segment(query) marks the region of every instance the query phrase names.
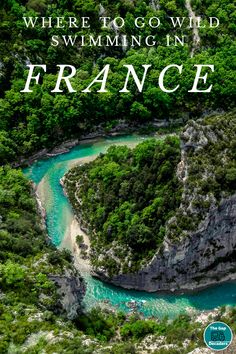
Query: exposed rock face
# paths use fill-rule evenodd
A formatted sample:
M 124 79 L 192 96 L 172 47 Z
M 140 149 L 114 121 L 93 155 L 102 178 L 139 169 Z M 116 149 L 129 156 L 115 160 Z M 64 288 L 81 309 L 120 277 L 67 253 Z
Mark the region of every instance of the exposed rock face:
M 107 279 L 102 272 L 97 275 L 104 280 L 108 280 L 114 284 L 122 287 L 148 291 L 156 291 L 160 290 L 165 291 L 190 290 L 216 283 L 219 280 L 236 278 L 236 194 L 222 201 L 218 207 L 211 211 L 199 229 L 181 241 L 175 244 L 165 241 L 163 250 L 157 253 L 150 263 L 136 274 L 125 274 L 117 275 L 111 279 Z
M 79 277 L 76 272 L 71 271 L 67 270 L 65 275 L 50 275 L 49 277 L 56 285 L 58 289 L 57 291 L 59 296 L 59 305 L 66 314 L 67 318 L 71 320 L 75 318 L 80 310 L 81 306 L 81 302 L 83 297 L 85 293 L 85 284 L 82 278 Z
M 191 56 L 192 58 L 194 54 L 196 49 L 199 47 L 201 39 L 199 35 L 199 33 L 198 28 L 196 24 L 197 22 L 197 18 L 195 13 L 192 8 L 191 4 L 191 0 L 186 0 L 185 4 L 187 11 L 188 9 L 189 17 L 194 19 L 193 24 L 193 47 L 191 52 Z
M 235 114 L 218 116 L 203 121 L 189 122 L 182 134 L 181 161 L 178 166 L 177 175 L 183 186 L 181 204 L 176 213 L 167 223 L 165 237 L 162 247 L 148 264 L 142 267 L 137 273 L 129 274 L 118 274 L 113 277 L 109 278 L 105 269 L 95 269 L 95 276 L 119 286 L 126 288 L 149 291 L 169 291 L 190 290 L 200 288 L 226 280 L 236 279 L 236 187 L 230 187 L 230 193 L 226 182 L 220 185 L 218 181 L 219 175 L 217 171 L 223 168 L 225 175 L 235 163 L 234 147 L 230 146 L 235 136 Z
M 152 292 L 157 291 L 173 291 L 194 290 L 227 280 L 236 279 L 236 142 L 236 116 L 235 112 L 225 114 L 206 117 L 197 121 L 189 121 L 181 134 L 181 159 L 176 170 L 176 174 L 181 184 L 182 193 L 180 203 L 174 214 L 165 224 L 165 235 L 161 247 L 156 252 L 152 260 L 144 259 L 138 264 L 139 268 L 132 267 L 131 246 L 123 244 L 125 251 L 125 260 L 127 267 L 123 268 L 124 258 L 120 249 L 119 241 L 115 239 L 109 248 L 99 248 L 98 253 L 95 248 L 91 247 L 91 256 L 98 262 L 93 263 L 93 275 L 103 280 L 121 287 Z M 72 192 L 73 196 L 72 201 L 76 199 L 76 211 L 81 218 L 80 223 L 87 227 L 88 225 L 81 215 L 82 203 L 77 194 L 79 184 L 74 175 L 75 188 Z M 109 272 L 110 260 L 116 271 Z M 74 183 L 73 180 L 68 179 L 67 183 Z M 84 232 L 89 232 L 90 228 Z
M 158 0 L 150 0 L 150 7 L 155 11 L 161 10 L 160 9 L 160 5 Z

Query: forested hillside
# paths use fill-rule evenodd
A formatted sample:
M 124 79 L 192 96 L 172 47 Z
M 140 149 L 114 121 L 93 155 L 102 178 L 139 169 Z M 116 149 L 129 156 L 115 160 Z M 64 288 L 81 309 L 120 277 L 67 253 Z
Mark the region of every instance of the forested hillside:
M 28 157 L 44 148 L 48 149 L 70 138 L 77 138 L 102 126 L 107 131 L 121 121 L 136 126 L 155 120 L 186 120 L 208 114 L 213 111 L 229 111 L 235 107 L 236 91 L 235 81 L 236 55 L 236 4 L 231 0 L 168 0 L 72 0 L 0 0 L 0 166 L 0 262 L 0 353 L 53 354 L 57 353 L 80 354 L 130 354 L 151 351 L 156 354 L 187 354 L 199 347 L 201 353 L 205 351 L 202 336 L 204 327 L 194 315 L 183 315 L 174 320 L 142 319 L 137 313 L 131 316 L 95 309 L 85 314 L 81 304 L 86 284 L 74 266 L 70 252 L 56 250 L 48 238 L 34 193 L 33 187 L 20 170 L 11 169 L 10 164 L 19 162 L 21 156 Z M 99 241 L 104 249 L 118 239 L 121 246 L 118 251 L 125 272 L 142 266 L 142 262 L 151 259 L 156 249 L 161 248 L 165 233 L 165 225 L 171 218 L 170 239 L 175 241 L 197 227 L 199 220 L 209 212 L 209 200 L 202 203 L 202 195 L 208 194 L 218 206 L 222 198 L 230 197 L 235 191 L 236 172 L 235 157 L 235 114 L 229 114 L 223 122 L 222 117 L 206 119 L 203 125 L 212 127 L 217 144 L 213 140 L 205 148 L 203 156 L 190 147 L 188 156 L 190 165 L 189 192 L 198 187 L 198 195 L 189 209 L 192 213 L 183 216 L 181 205 L 184 182 L 175 172 L 182 157 L 179 137 L 175 136 L 161 142 L 149 141 L 132 151 L 126 148 L 111 148 L 107 155 L 100 156 L 94 163 L 71 172 L 67 188 L 74 207 L 79 207 L 75 197 L 77 179 L 84 179 L 80 197 L 84 207 L 83 211 L 84 223 L 98 233 L 92 241 L 94 266 L 99 266 L 96 247 Z M 93 36 L 155 36 L 156 46 L 139 46 L 82 46 L 80 40 L 73 46 L 65 47 L 62 35 Z M 55 85 L 58 69 L 56 64 L 69 64 L 77 67 L 77 76 L 71 80 L 77 92 L 56 94 L 51 92 Z M 207 85 L 214 85 L 211 94 L 189 94 L 196 71 L 194 64 L 215 65 L 215 71 L 207 78 Z M 152 64 L 142 94 L 131 81 L 129 94 L 120 94 L 126 75 L 125 64 L 132 64 L 140 78 L 143 73 L 142 64 Z M 202 27 L 196 30 L 201 42 L 196 42 L 196 34 L 186 21 L 181 29 L 173 29 L 168 20 L 171 16 L 190 16 L 189 3 L 196 15 L 203 17 Z M 99 94 L 94 91 L 88 94 L 82 92 L 106 64 L 110 65 L 108 93 Z M 28 73 L 28 64 L 47 64 L 47 73 L 41 75 L 39 85 L 32 85 L 33 93 L 22 93 Z M 66 28 L 42 28 L 40 22 L 33 28 L 26 28 L 22 17 L 62 17 Z M 164 93 L 158 86 L 158 77 L 163 68 L 172 63 L 183 66 L 182 76 L 175 69 L 166 76 L 166 86 L 171 87 L 181 84 L 179 90 L 171 94 Z M 235 331 L 235 309 L 223 308 L 212 315 L 215 320 L 224 320 Z M 115 30 L 112 21 L 108 29 L 102 29 L 98 16 L 123 17 L 126 25 L 119 31 Z M 133 23 L 136 17 L 144 17 L 146 23 L 153 17 L 158 17 L 163 25 L 155 29 L 146 25 L 143 29 L 134 28 Z M 166 47 L 167 34 L 181 36 L 186 34 L 186 45 Z M 101 261 L 111 274 L 116 273 L 119 267 L 111 256 Z M 208 16 L 219 17 L 220 25 L 216 30 L 209 28 Z M 81 15 L 90 17 L 92 25 L 90 29 L 81 29 Z M 66 24 L 69 17 L 78 17 L 78 28 L 69 29 Z M 198 136 L 199 124 L 192 120 L 188 125 Z M 53 35 L 59 36 L 59 45 L 55 47 L 50 44 Z M 205 174 L 204 164 L 209 166 L 207 178 L 200 181 Z M 130 262 L 126 258 L 126 248 L 129 252 Z M 142 247 L 143 257 L 137 252 Z M 234 261 L 235 253 L 229 256 Z M 207 322 L 213 320 L 209 314 Z
M 35 201 L 32 197 L 30 184 L 20 172 L 6 167 L 0 169 L 0 284 L 0 353 L 5 354 L 52 354 L 56 353 L 61 354 L 142 354 L 147 351 L 156 354 L 185 354 L 208 353 L 202 338 L 205 326 L 213 320 L 220 320 L 226 322 L 235 332 L 235 308 L 224 308 L 204 315 L 204 324 L 200 314 L 182 315 L 174 320 L 142 319 L 137 313 L 126 317 L 124 314 L 97 309 L 85 314 L 79 313 L 71 317 L 71 308 L 75 309 L 74 305 L 63 309 L 63 297 L 69 294 L 70 288 L 64 288 L 58 293 L 58 286 L 55 282 L 55 277 L 59 280 L 65 277 L 71 279 L 78 278 L 70 262 L 69 254 L 57 251 L 48 243 L 39 218 Z M 232 344 L 225 354 L 233 354 L 236 347 Z M 76 299 L 76 306 L 80 305 L 81 291 Z M 155 147 L 152 141 L 150 148 Z M 119 152 L 114 149 L 113 154 Z
M 161 278 L 176 267 L 174 261 L 178 254 L 177 247 L 189 239 L 189 244 L 181 251 L 186 253 L 184 260 L 185 269 L 189 258 L 188 273 L 198 272 L 200 263 L 196 259 L 201 258 L 201 262 L 208 253 L 208 268 L 212 270 L 221 262 L 230 262 L 229 268 L 233 270 L 235 266 L 234 257 L 235 248 L 234 233 L 234 214 L 230 210 L 230 205 L 234 205 L 234 201 L 226 200 L 235 194 L 236 172 L 235 146 L 236 128 L 236 113 L 231 113 L 189 122 L 180 134 L 181 140 L 176 136 L 170 136 L 162 140 L 150 140 L 140 144 L 132 150 L 125 147 L 111 147 L 106 154 L 101 156 L 91 163 L 73 168 L 65 177 L 64 183 L 70 200 L 80 221 L 90 237 L 92 249 L 91 257 L 95 272 L 111 281 L 120 274 L 139 274 L 140 268 L 146 274 L 153 272 L 153 280 Z M 198 231 L 195 242 L 200 245 L 202 237 L 208 237 L 204 242 L 204 251 L 196 257 L 196 246 L 191 252 L 191 240 Z M 141 286 L 130 280 L 130 287 L 152 291 L 153 287 L 142 276 Z M 161 264 L 162 255 L 169 254 L 172 244 L 174 253 L 170 258 L 167 267 Z M 226 216 L 221 216 L 220 211 L 225 210 L 223 206 L 218 207 L 224 199 L 226 202 Z M 176 280 L 176 274 L 171 277 L 177 288 L 180 284 Z M 158 266 L 152 265 L 155 261 L 154 255 L 161 261 Z M 211 212 L 216 220 L 211 224 Z M 197 278 L 205 279 L 202 272 Z M 217 250 L 221 250 L 221 256 L 217 257 Z M 146 268 L 151 260 L 151 270 Z M 118 281 L 114 284 L 124 285 Z M 173 267 L 169 266 L 173 259 Z M 184 269 L 178 272 L 186 273 Z M 162 266 L 165 271 L 163 275 Z
M 81 304 L 85 289 L 85 285 L 72 265 L 71 255 L 66 251 L 61 252 L 52 246 L 46 235 L 35 199 L 32 193 L 32 187 L 21 171 L 13 170 L 6 167 L 0 169 L 0 353 L 15 353 L 14 345 L 19 346 L 25 342 L 30 333 L 55 330 L 55 315 L 60 315 L 65 322 L 77 316 L 80 310 Z M 73 293 L 75 303 L 68 306 L 65 300 L 65 296 L 69 296 Z M 66 282 L 67 277 L 71 282 Z
M 161 246 L 165 233 L 165 222 L 173 216 L 180 203 L 181 187 L 176 175 L 177 165 L 180 160 L 180 140 L 176 137 L 169 137 L 161 141 L 150 140 L 139 145 L 132 150 L 127 147 L 110 147 L 107 153 L 89 164 L 72 169 L 65 177 L 65 186 L 71 202 L 79 216 L 83 225 L 87 228 L 92 242 L 93 254 L 92 258 L 95 267 L 104 266 L 109 269 L 110 276 L 122 267 L 122 272 L 136 271 L 144 261 L 150 260 L 155 253 L 157 248 Z M 101 249 L 110 256 L 101 258 Z M 121 263 L 114 261 L 120 259 Z
M 43 0 L 37 1 L 5 0 L 0 3 L 0 69 L 1 73 L 0 78 L 0 131 L 1 161 L 14 160 L 19 155 L 26 155 L 44 147 L 51 146 L 68 137 L 78 135 L 93 128 L 97 125 L 103 123 L 108 126 L 116 124 L 120 119 L 124 119 L 132 124 L 149 121 L 155 118 L 166 119 L 201 115 L 207 111 L 218 109 L 228 110 L 234 105 L 236 93 L 234 75 L 236 51 L 235 44 L 235 5 L 229 0 L 221 1 L 193 2 L 197 16 L 203 16 L 202 27 L 199 31 L 201 40 L 191 57 L 193 46 L 192 31 L 187 20 L 181 29 L 173 29 L 168 20 L 170 16 L 189 16 L 184 0 L 160 1 L 139 0 L 114 2 L 109 0 L 101 1 L 52 1 Z M 98 19 L 99 15 L 113 18 L 120 16 L 124 18 L 126 24 L 117 35 L 140 35 L 145 36 L 154 35 L 158 45 L 152 47 L 105 47 L 83 46 L 78 45 L 65 47 L 62 40 L 56 48 L 51 45 L 51 35 L 94 35 L 115 35 L 114 29 L 102 29 Z M 90 29 L 72 28 L 42 28 L 39 21 L 35 28 L 26 28 L 22 16 L 63 17 L 65 22 L 71 16 L 77 17 L 90 16 L 92 25 Z M 72 80 L 76 93 L 55 94 L 50 92 L 55 85 L 57 71 L 56 64 L 72 64 L 77 68 L 77 77 Z M 207 82 L 215 87 L 210 94 L 191 94 L 186 92 L 192 87 L 195 71 L 192 64 L 215 64 L 215 72 L 210 74 Z M 130 84 L 130 94 L 122 94 L 117 91 L 122 88 L 126 74 L 123 64 L 132 64 L 140 77 L 143 73 L 142 64 L 152 64 L 151 70 L 142 93 L 138 92 L 134 84 Z M 105 94 L 92 93 L 88 94 L 81 92 L 106 64 L 110 64 L 111 70 L 108 86 L 109 92 Z M 47 72 L 39 86 L 35 86 L 32 93 L 19 93 L 24 87 L 28 72 L 26 64 L 47 64 Z M 180 82 L 180 89 L 171 94 L 163 93 L 158 86 L 158 76 L 164 67 L 172 63 L 185 65 L 180 79 L 178 71 L 173 70 L 166 76 L 166 86 L 171 87 Z M 133 26 L 134 18 L 146 17 L 146 22 L 152 17 L 159 17 L 162 25 L 155 29 L 146 26 L 140 30 Z M 166 47 L 166 34 L 181 36 L 186 34 L 186 46 Z M 209 28 L 208 16 L 219 16 L 220 26 L 214 30 Z

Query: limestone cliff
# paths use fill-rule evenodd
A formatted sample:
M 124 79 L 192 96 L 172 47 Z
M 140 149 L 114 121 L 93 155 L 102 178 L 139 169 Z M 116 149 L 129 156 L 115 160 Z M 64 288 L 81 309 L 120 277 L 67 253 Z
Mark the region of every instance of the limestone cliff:
M 132 249 L 127 245 L 121 245 L 115 239 L 109 249 L 101 246 L 96 249 L 92 245 L 92 258 L 99 261 L 94 263 L 94 276 L 122 287 L 126 288 L 149 291 L 174 291 L 195 289 L 222 281 L 236 278 L 236 142 L 236 116 L 234 112 L 228 114 L 211 116 L 197 121 L 190 121 L 180 134 L 181 140 L 181 159 L 175 172 L 181 188 L 182 194 L 179 206 L 175 211 L 174 215 L 168 219 L 165 225 L 164 239 L 152 258 L 148 260 L 144 258 L 137 271 L 132 268 Z M 83 218 L 81 199 L 77 209 L 79 184 L 73 171 L 67 177 L 67 186 L 75 185 L 70 198 L 81 221 L 82 225 L 89 226 Z M 119 256 L 121 252 L 119 248 L 123 247 L 126 257 L 124 262 Z M 115 270 L 112 274 L 109 270 L 109 261 L 116 265 Z M 124 268 L 125 261 L 129 265 Z
M 96 271 L 97 276 L 114 284 L 125 288 L 150 291 L 164 290 L 163 291 L 189 290 L 213 284 L 219 281 L 236 278 L 236 194 L 222 201 L 219 206 L 211 210 L 211 211 L 197 231 L 190 234 L 179 242 L 174 243 L 167 239 L 165 240 L 163 249 L 159 251 L 148 265 L 135 274 L 119 274 L 111 279 L 107 278 L 103 273 Z
M 83 279 L 79 275 L 74 268 L 70 269 L 66 269 L 64 274 L 60 275 L 49 275 L 49 279 L 53 281 L 57 287 L 57 291 L 59 298 L 57 308 L 61 310 L 59 312 L 65 313 L 67 318 L 71 320 L 76 318 L 81 309 L 81 304 L 83 297 L 85 293 L 85 283 Z
M 181 136 L 182 140 L 182 156 L 177 171 L 178 178 L 183 182 L 183 191 L 181 204 L 174 217 L 167 222 L 166 229 L 166 235 L 162 247 L 157 252 L 150 262 L 136 273 L 130 274 L 119 274 L 109 278 L 103 269 L 95 269 L 95 275 L 104 280 L 125 288 L 150 291 L 168 291 L 189 290 L 207 286 L 222 281 L 236 278 L 236 202 L 235 159 L 235 147 L 233 142 L 235 137 L 235 125 L 236 119 L 234 114 L 230 114 L 190 122 L 185 128 Z

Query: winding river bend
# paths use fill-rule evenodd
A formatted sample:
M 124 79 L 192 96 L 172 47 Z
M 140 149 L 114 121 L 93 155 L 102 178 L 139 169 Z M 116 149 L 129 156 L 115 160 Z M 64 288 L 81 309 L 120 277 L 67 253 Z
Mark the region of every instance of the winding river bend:
M 131 136 L 118 137 L 102 139 L 92 143 L 87 143 L 81 144 L 74 148 L 69 153 L 38 161 L 28 168 L 24 170 L 25 175 L 35 183 L 37 184 L 41 201 L 47 213 L 47 228 L 49 236 L 54 244 L 59 247 L 64 239 L 68 230 L 74 218 L 73 212 L 67 199 L 64 195 L 60 184 L 60 180 L 63 176 L 73 165 L 81 163 L 92 157 L 107 150 L 107 148 L 113 144 L 119 144 L 133 146 L 148 138 L 144 136 L 129 135 Z M 126 304 L 132 300 L 136 300 L 140 305 L 140 311 L 147 316 L 156 316 L 160 318 L 167 316 L 171 319 L 182 312 L 189 311 L 196 311 L 211 310 L 222 305 L 236 305 L 236 282 L 221 284 L 193 294 L 183 295 L 166 295 L 154 293 L 149 293 L 125 290 L 111 286 L 91 277 L 89 273 L 82 269 L 80 270 L 87 283 L 87 290 L 84 301 L 84 304 L 87 309 L 99 304 L 104 304 L 108 299 L 110 304 L 119 309 L 127 312 L 131 310 Z

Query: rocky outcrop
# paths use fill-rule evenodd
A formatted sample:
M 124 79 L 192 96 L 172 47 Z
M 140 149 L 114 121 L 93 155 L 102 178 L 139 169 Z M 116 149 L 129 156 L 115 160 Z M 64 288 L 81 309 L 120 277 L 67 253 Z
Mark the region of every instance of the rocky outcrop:
M 149 291 L 149 292 L 160 291 L 168 291 L 191 290 L 217 283 L 218 281 L 236 279 L 236 194 L 222 201 L 218 207 L 212 210 L 197 231 L 184 238 L 181 242 L 173 243 L 167 240 L 164 242 L 163 249 L 159 251 L 148 265 L 135 274 L 121 274 L 109 279 L 102 273 L 96 272 L 97 276 L 116 285 L 126 288 Z
M 194 290 L 224 281 L 236 279 L 236 189 L 233 185 L 235 160 L 234 147 L 231 143 L 234 139 L 236 133 L 235 122 L 236 118 L 234 114 L 229 114 L 208 118 L 210 119 L 189 122 L 181 135 L 182 140 L 181 151 L 181 161 L 176 172 L 179 179 L 182 183 L 183 189 L 181 203 L 174 216 L 167 222 L 165 236 L 162 246 L 149 263 L 145 265 L 136 273 L 125 274 L 121 272 L 110 278 L 105 268 L 95 268 L 95 276 L 121 287 L 152 292 L 159 291 L 184 291 Z
M 182 194 L 179 205 L 165 225 L 164 239 L 151 260 L 143 257 L 137 267 L 133 260 L 131 246 L 127 244 L 120 244 L 117 238 L 107 247 L 102 247 L 99 242 L 98 250 L 93 244 L 90 254 L 93 266 L 93 275 L 112 284 L 126 288 L 152 292 L 159 291 L 184 291 L 194 290 L 224 281 L 236 279 L 236 167 L 235 150 L 236 128 L 236 117 L 235 112 L 205 117 L 197 121 L 189 121 L 181 134 L 181 159 L 176 170 L 176 174 L 181 184 L 180 189 Z M 80 224 L 87 227 L 87 222 L 81 211 L 83 207 L 77 193 L 81 182 L 71 171 L 73 178 L 67 175 L 66 184 L 74 184 L 75 187 L 68 196 L 75 205 L 75 210 L 80 219 Z M 85 233 L 92 232 L 89 226 Z M 64 179 L 60 182 L 64 185 Z
M 201 39 L 200 38 L 198 29 L 197 24 L 197 18 L 194 11 L 193 10 L 191 4 L 191 0 L 186 0 L 185 4 L 187 11 L 188 9 L 189 18 L 192 18 L 193 20 L 193 44 L 191 53 L 191 57 L 193 57 L 196 50 L 199 47 Z
M 159 0 L 150 0 L 150 4 L 149 2 L 151 8 L 153 9 L 151 10 L 158 11 L 160 10 L 160 7 Z
M 59 299 L 58 302 L 58 306 L 62 311 L 62 312 L 66 313 L 66 317 L 71 320 L 76 318 L 81 308 L 81 303 L 83 298 L 85 294 L 86 289 L 84 280 L 80 277 L 78 275 L 76 271 L 70 270 L 67 269 L 64 275 L 50 275 L 49 278 L 54 282 L 57 287 L 57 291 Z
M 12 163 L 12 167 L 15 168 L 32 165 L 35 162 L 41 159 L 48 158 L 63 154 L 69 152 L 71 148 L 72 148 L 79 144 L 79 140 L 77 139 L 73 139 L 75 140 L 69 140 L 64 142 L 58 146 L 57 146 L 52 149 L 46 149 L 46 148 L 39 151 L 31 156 L 27 158 L 23 157 L 24 156 L 19 157 L 17 162 Z

